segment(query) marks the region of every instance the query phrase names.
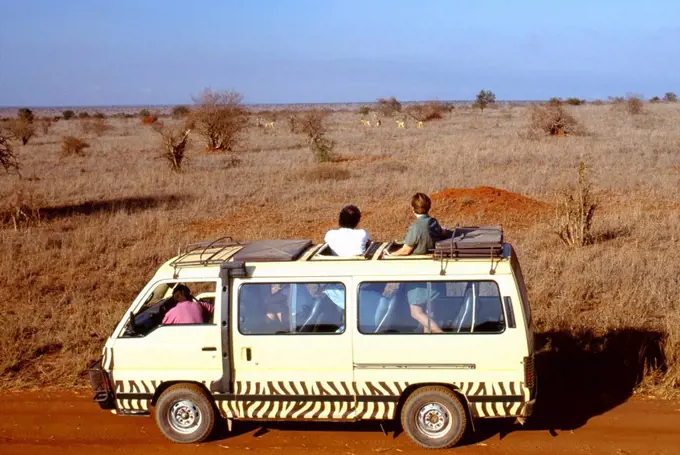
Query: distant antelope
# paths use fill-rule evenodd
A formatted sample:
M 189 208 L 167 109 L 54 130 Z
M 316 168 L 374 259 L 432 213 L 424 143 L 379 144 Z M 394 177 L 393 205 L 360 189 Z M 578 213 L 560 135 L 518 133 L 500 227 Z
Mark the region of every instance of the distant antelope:
M 405 121 L 403 120 L 396 120 L 397 128 L 405 128 Z
M 275 121 L 267 121 L 265 124 L 265 128 L 274 128 Z
M 369 120 L 365 119 L 361 119 L 362 124 L 367 127 L 371 127 L 371 124 Z
M 423 121 L 418 121 L 417 124 L 417 128 L 423 128 Z

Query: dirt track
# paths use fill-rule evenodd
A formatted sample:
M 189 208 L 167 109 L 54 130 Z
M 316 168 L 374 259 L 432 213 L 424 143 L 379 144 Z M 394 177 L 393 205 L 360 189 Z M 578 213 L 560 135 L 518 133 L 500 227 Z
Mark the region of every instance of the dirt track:
M 156 428 L 153 419 L 146 417 L 118 417 L 100 409 L 90 401 L 87 392 L 18 392 L 0 394 L 3 417 L 0 421 L 0 453 L 4 455 L 15 454 L 48 454 L 59 453 L 80 454 L 135 453 L 204 454 L 235 452 L 254 454 L 295 454 L 299 453 L 354 454 L 425 453 L 413 445 L 403 433 L 395 436 L 391 429 L 386 437 L 378 425 L 373 423 L 304 425 L 287 423 L 273 424 L 266 429 L 250 424 L 235 425 L 236 437 L 222 432 L 206 444 L 184 446 L 167 442 Z M 478 437 L 467 438 L 466 445 L 452 451 L 456 453 L 496 454 L 500 453 L 545 454 L 676 454 L 680 453 L 680 402 L 659 402 L 634 399 L 599 416 L 592 417 L 583 425 L 573 430 L 536 429 L 494 424 L 478 427 Z

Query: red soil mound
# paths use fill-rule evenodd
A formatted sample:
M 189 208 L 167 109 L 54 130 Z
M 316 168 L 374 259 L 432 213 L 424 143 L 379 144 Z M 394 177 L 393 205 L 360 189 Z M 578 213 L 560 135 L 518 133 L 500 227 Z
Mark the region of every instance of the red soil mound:
M 452 221 L 462 224 L 498 224 L 514 227 L 527 227 L 536 222 L 537 219 L 547 214 L 549 210 L 549 205 L 545 203 L 514 193 L 501 189 L 489 187 L 480 187 L 469 189 L 461 189 L 451 188 L 432 195 L 434 213 L 445 224 Z

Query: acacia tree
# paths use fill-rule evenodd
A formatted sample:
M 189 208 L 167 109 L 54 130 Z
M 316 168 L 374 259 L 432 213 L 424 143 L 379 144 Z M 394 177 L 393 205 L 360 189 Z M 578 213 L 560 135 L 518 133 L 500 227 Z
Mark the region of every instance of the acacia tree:
M 480 108 L 482 112 L 489 104 L 494 104 L 496 100 L 496 96 L 492 91 L 488 90 L 481 90 L 477 95 L 475 105 Z
M 664 101 L 669 102 L 677 102 L 678 99 L 677 96 L 674 92 L 667 92 L 664 96 Z
M 242 104 L 242 95 L 234 91 L 213 91 L 207 87 L 199 96 L 193 98 L 197 106 L 192 115 L 192 119 L 197 131 L 205 140 L 207 149 L 213 151 L 231 151 L 237 142 L 239 133 L 247 127 L 247 113 Z
M 182 170 L 182 165 L 185 159 L 185 154 L 189 141 L 189 134 L 191 130 L 184 126 L 166 127 L 162 123 L 158 123 L 154 126 L 154 130 L 160 135 L 161 139 L 159 148 L 160 156 L 167 161 L 172 171 L 179 172 Z

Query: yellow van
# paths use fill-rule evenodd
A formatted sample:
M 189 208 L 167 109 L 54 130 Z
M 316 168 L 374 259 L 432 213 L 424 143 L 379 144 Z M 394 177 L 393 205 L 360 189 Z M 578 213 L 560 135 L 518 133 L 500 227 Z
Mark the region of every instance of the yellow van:
M 426 256 L 385 256 L 399 247 L 395 242 L 370 244 L 364 256 L 335 258 L 326 244 L 314 245 L 310 240 L 270 240 L 241 244 L 229 238 L 189 246 L 163 265 L 136 298 L 107 341 L 101 359 L 90 366 L 90 378 L 98 405 L 121 415 L 154 415 L 161 432 L 174 442 L 193 443 L 207 439 L 219 415 L 227 420 L 276 420 L 350 421 L 398 419 L 412 441 L 426 448 L 446 448 L 458 443 L 472 419 L 516 417 L 522 421 L 531 414 L 535 400 L 534 347 L 530 308 L 516 252 L 492 229 L 467 229 Z M 188 301 L 178 304 L 176 296 L 179 285 L 188 288 Z M 467 241 L 480 234 L 494 233 L 487 242 Z M 192 307 L 202 319 L 182 319 Z

